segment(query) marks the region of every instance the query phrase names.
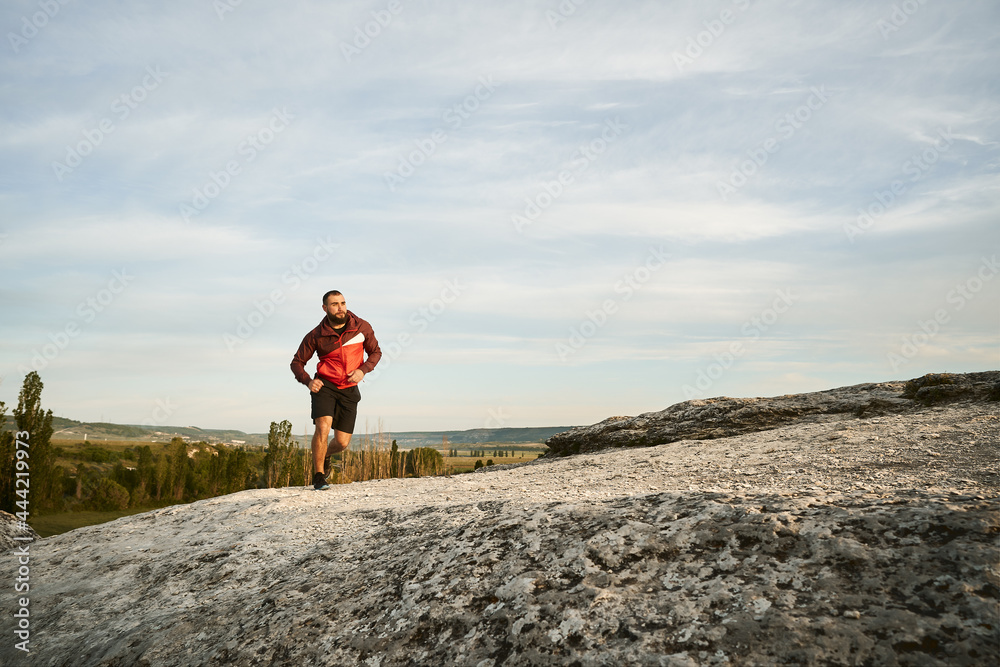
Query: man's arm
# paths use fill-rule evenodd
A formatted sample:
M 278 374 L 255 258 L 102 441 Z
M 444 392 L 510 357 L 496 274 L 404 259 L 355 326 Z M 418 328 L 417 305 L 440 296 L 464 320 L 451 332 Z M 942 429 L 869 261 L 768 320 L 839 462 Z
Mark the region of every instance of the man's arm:
M 310 331 L 303 339 L 290 364 L 291 369 L 296 379 L 303 384 L 309 386 L 313 380 L 305 370 L 305 365 L 311 358 L 315 352 L 316 347 L 314 331 Z
M 367 360 L 358 368 L 365 374 L 370 373 L 375 367 L 381 358 L 382 354 L 379 345 L 372 328 L 366 321 L 363 328 L 364 338 L 364 349 L 367 355 Z

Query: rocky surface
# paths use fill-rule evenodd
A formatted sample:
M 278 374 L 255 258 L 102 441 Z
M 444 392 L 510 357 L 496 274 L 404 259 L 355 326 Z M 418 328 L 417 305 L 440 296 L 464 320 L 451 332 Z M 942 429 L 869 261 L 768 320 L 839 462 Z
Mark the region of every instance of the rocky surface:
M 971 395 L 861 418 L 846 410 L 790 421 L 764 431 L 497 466 L 470 475 L 357 483 L 318 492 L 302 488 L 250 491 L 155 511 L 32 543 L 32 633 L 30 662 L 8 642 L 0 643 L 0 663 L 44 665 L 468 665 L 480 667 L 507 665 L 983 665 L 1000 661 L 1000 475 L 1000 419 L 996 404 Z M 15 609 L 13 593 L 4 586 L 0 609 Z
M 28 525 L 21 522 L 13 515 L 4 511 L 0 510 L 0 552 L 9 550 L 18 544 L 35 540 L 40 536 Z M 31 538 L 26 541 L 22 538 Z
M 929 405 L 953 403 L 959 401 L 1000 401 L 1000 370 L 966 374 L 931 374 L 905 382 L 869 383 L 817 392 L 766 398 L 735 398 L 723 397 L 681 402 L 659 412 L 644 413 L 635 417 L 612 417 L 592 426 L 580 427 L 552 436 L 546 443 L 553 455 L 560 456 L 596 451 L 610 447 L 651 446 L 685 439 L 704 440 L 770 429 L 788 423 L 811 422 L 829 415 L 873 416 L 913 411 Z

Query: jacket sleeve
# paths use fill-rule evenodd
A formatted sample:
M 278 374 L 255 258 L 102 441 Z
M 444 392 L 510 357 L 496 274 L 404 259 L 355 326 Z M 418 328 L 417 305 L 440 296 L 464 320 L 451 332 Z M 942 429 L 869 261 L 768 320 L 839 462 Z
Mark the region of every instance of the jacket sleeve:
M 305 370 L 305 365 L 311 358 L 316 351 L 315 335 L 315 331 L 310 331 L 303 339 L 290 364 L 291 369 L 296 379 L 301 383 L 305 385 L 309 385 L 312 379 Z
M 378 363 L 382 356 L 380 348 L 371 325 L 365 322 L 364 335 L 365 339 L 364 344 L 364 349 L 367 355 L 367 359 L 359 368 L 366 374 L 370 373 Z

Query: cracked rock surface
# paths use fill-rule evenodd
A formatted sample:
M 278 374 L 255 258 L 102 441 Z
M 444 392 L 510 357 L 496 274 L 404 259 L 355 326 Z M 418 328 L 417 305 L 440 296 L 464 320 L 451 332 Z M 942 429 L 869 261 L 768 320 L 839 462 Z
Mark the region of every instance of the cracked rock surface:
M 996 403 L 969 395 L 870 416 L 838 411 L 739 435 L 625 448 L 491 468 L 453 477 L 376 481 L 337 486 L 323 492 L 299 488 L 248 491 L 142 514 L 32 542 L 32 665 L 468 665 L 480 667 L 507 665 L 983 665 L 999 661 L 1000 420 Z M 23 654 L 0 642 L 0 664 L 19 664 Z M 13 593 L 3 589 L 0 608 L 14 609 Z

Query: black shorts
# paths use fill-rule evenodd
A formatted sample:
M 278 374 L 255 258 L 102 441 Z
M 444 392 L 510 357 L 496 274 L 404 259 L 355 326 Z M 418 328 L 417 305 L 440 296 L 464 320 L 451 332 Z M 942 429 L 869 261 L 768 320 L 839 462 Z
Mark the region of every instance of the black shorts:
M 332 428 L 336 430 L 348 433 L 353 433 L 357 415 L 357 405 L 361 398 L 360 390 L 356 386 L 340 389 L 326 379 L 320 378 L 324 386 L 317 392 L 311 394 L 312 407 L 311 414 L 314 421 L 320 417 L 329 416 L 333 418 Z

